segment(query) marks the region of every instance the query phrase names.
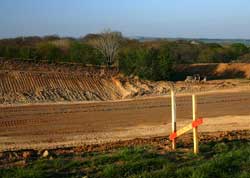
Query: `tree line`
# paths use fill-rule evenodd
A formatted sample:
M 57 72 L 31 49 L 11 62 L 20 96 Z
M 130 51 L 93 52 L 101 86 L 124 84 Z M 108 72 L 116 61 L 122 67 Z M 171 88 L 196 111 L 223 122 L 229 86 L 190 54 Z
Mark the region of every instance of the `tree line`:
M 196 41 L 179 40 L 177 41 L 157 40 L 149 41 L 141 41 L 125 38 L 118 32 L 106 31 L 99 34 L 90 34 L 80 38 L 62 38 L 56 35 L 41 37 L 21 37 L 9 39 L 4 39 L 0 40 L 0 57 L 40 60 L 46 60 L 50 62 L 73 62 L 85 64 L 102 65 L 116 65 L 125 75 L 136 75 L 144 79 L 157 80 L 165 80 L 170 79 L 173 72 L 173 66 L 180 64 L 205 63 L 227 63 L 236 61 L 241 62 L 250 62 L 250 48 L 243 44 L 237 43 L 228 45 L 224 45 L 212 43 L 204 43 Z

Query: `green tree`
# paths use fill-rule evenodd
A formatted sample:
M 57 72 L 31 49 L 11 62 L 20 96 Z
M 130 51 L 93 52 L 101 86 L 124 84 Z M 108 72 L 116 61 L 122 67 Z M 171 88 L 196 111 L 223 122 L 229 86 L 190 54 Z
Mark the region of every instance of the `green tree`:
M 142 78 L 145 78 L 146 68 L 145 64 L 148 51 L 147 52 L 146 48 L 138 47 L 135 48 L 127 47 L 120 52 L 119 57 L 119 67 L 122 72 L 127 75 L 137 75 Z
M 189 64 L 196 62 L 197 57 L 198 59 L 199 51 L 199 47 L 198 45 L 194 45 L 186 42 L 174 42 L 174 43 L 169 45 L 169 50 L 171 58 L 177 63 L 182 64 L 184 63 Z
M 104 63 L 103 57 L 102 56 L 100 52 L 89 45 L 79 42 L 72 42 L 70 46 L 70 61 L 75 62 L 79 62 L 85 64 L 90 64 L 99 65 Z
M 4 55 L 5 53 L 4 57 L 11 58 L 19 58 L 20 57 L 19 53 L 20 55 L 19 50 L 20 49 L 16 46 L 6 46 L 5 49 Z
M 154 79 L 157 80 L 169 80 L 171 76 L 173 68 L 173 63 L 172 59 L 170 55 L 170 50 L 168 46 L 162 46 L 159 51 L 157 57 L 157 67 L 154 71 L 156 75 L 155 75 Z
M 51 62 L 54 62 L 59 61 L 62 56 L 61 57 L 61 52 L 59 48 L 55 46 L 55 45 L 48 42 L 44 43 L 40 43 L 38 46 L 38 49 L 37 50 L 39 59 L 49 60 L 47 61 Z
M 239 59 L 236 59 L 240 62 L 248 62 L 246 63 L 250 62 L 250 53 L 246 53 L 248 54 L 245 54 L 237 58 Z
M 140 78 L 152 80 L 165 80 L 169 79 L 172 71 L 172 64 L 173 64 L 169 54 L 169 50 L 168 47 L 164 46 L 165 47 L 159 48 L 161 49 L 140 47 L 136 48 L 128 48 L 121 53 L 120 56 L 120 70 L 126 74 L 127 75 L 131 75 L 131 74 L 139 76 Z
M 217 62 L 216 57 L 216 51 L 217 50 L 208 48 L 206 49 L 201 50 L 201 51 L 198 57 L 198 62 L 204 63 Z
M 1 45 L 0 46 L 0 57 L 4 57 L 5 55 L 5 47 Z
M 28 47 L 21 47 L 19 51 L 21 51 L 19 53 L 19 57 L 23 59 L 27 59 L 31 58 L 31 49 Z
M 249 49 L 243 44 L 239 43 L 234 43 L 236 44 L 232 44 L 230 47 L 230 50 L 231 48 L 233 54 L 233 58 L 232 60 L 236 59 L 241 56 L 249 52 Z

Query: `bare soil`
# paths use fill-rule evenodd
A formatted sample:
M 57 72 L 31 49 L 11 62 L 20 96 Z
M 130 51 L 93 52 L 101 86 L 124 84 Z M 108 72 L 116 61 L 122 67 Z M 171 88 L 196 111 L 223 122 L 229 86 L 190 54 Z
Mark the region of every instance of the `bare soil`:
M 248 63 L 204 63 L 200 64 L 188 64 L 178 65 L 175 70 L 176 70 L 176 79 L 180 80 L 184 80 L 187 75 L 199 74 L 202 76 L 207 76 L 209 80 L 210 79 L 221 79 L 240 78 L 246 78 L 250 79 L 250 64 Z
M 171 148 L 171 143 L 166 136 L 159 136 L 161 137 L 139 138 L 129 140 L 125 140 L 117 142 L 112 142 L 101 144 L 82 145 L 75 147 L 62 148 L 50 149 L 43 150 L 25 149 L 13 151 L 5 151 L 0 154 L 0 168 L 17 167 L 23 167 L 29 165 L 32 161 L 37 160 L 41 158 L 46 158 L 52 160 L 56 158 L 65 156 L 66 158 L 71 157 L 82 155 L 88 155 L 85 153 L 90 153 L 90 156 L 93 152 L 98 153 L 109 153 L 117 149 L 124 148 L 142 147 L 152 146 L 156 148 L 160 153 L 164 153 L 173 151 Z M 235 131 L 226 131 L 208 132 L 204 132 L 199 134 L 200 140 L 200 144 L 206 145 L 207 144 L 224 142 L 237 141 L 245 142 L 250 141 L 250 130 L 239 130 Z M 177 151 L 191 152 L 192 144 L 192 134 L 187 134 L 177 139 Z
M 100 101 L 110 101 L 148 97 L 162 96 L 170 93 L 170 86 L 168 81 L 164 81 L 154 82 L 145 80 L 141 80 L 136 77 L 125 77 L 118 73 L 117 68 L 112 68 L 92 66 L 85 66 L 78 64 L 61 64 L 35 63 L 31 61 L 25 61 L 5 60 L 0 58 L 0 105 L 26 104 L 43 103 L 55 103 L 62 102 L 66 103 L 77 102 Z M 225 89 L 229 89 L 245 88 L 250 89 L 250 80 L 247 80 L 249 74 L 250 68 L 249 64 L 199 64 L 178 68 L 176 74 L 177 76 L 188 75 L 195 73 L 199 73 L 204 76 L 206 71 L 209 76 L 218 77 L 217 72 L 221 75 L 228 75 L 241 78 L 237 80 L 213 80 L 206 82 L 189 83 L 181 82 L 176 82 L 176 92 L 180 93 L 201 92 L 215 91 Z M 238 77 L 237 69 L 242 70 L 244 69 L 244 75 Z
M 72 104 L 54 104 L 32 105 L 6 106 L 1 106 L 0 125 L 0 151 L 8 150 L 31 149 L 45 149 L 63 147 L 69 147 L 82 145 L 101 144 L 109 142 L 115 142 L 123 140 L 128 140 L 136 138 L 146 138 L 150 137 L 163 136 L 167 137 L 171 130 L 170 97 L 155 97 L 144 99 L 129 100 L 116 102 L 80 103 Z M 202 132 L 208 132 L 238 130 L 250 130 L 250 90 L 236 90 L 228 91 L 224 91 L 207 93 L 200 93 L 198 97 L 198 116 L 204 118 L 204 124 L 198 129 Z M 191 122 L 192 118 L 191 107 L 191 95 L 180 96 L 177 97 L 177 126 L 179 128 Z
M 119 74 L 115 68 L 111 68 L 88 66 L 82 66 L 75 64 L 53 64 L 15 61 L 0 59 L 0 151 L 26 149 L 50 149 L 64 147 L 111 143 L 138 138 L 148 138 L 162 136 L 167 137 L 171 131 L 171 125 L 170 100 L 169 96 L 170 90 L 169 81 L 156 82 L 141 80 L 136 77 L 125 77 Z M 177 95 L 177 127 L 181 128 L 192 121 L 191 97 L 190 93 L 197 92 L 198 96 L 198 117 L 204 117 L 204 124 L 199 128 L 200 132 L 210 132 L 240 130 L 250 130 L 250 80 L 244 79 L 213 80 L 203 83 L 191 83 L 179 82 L 175 83 Z M 214 76 L 216 71 L 222 76 L 226 74 L 245 78 L 249 78 L 248 65 L 242 64 L 215 64 L 213 65 L 194 65 L 184 70 L 194 73 L 205 71 Z M 199 73 L 203 76 L 207 73 Z M 237 72 L 238 68 L 242 72 Z

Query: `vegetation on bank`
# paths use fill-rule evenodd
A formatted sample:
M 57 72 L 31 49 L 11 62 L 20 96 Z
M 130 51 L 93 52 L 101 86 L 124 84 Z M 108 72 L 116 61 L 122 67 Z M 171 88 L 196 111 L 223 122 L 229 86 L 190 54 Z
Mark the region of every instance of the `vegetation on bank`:
M 6 168 L 0 170 L 1 177 L 6 178 L 28 178 L 65 177 L 83 177 L 122 178 L 126 177 L 133 178 L 166 178 L 215 178 L 250 178 L 250 141 L 238 140 L 240 141 L 222 142 L 211 142 L 200 146 L 201 153 L 198 155 L 191 154 L 191 149 L 187 150 L 180 149 L 175 152 L 167 152 L 163 150 L 152 146 L 136 147 L 128 147 L 104 153 L 85 153 L 62 155 L 52 159 L 46 158 L 32 161 L 30 159 L 25 167 Z
M 102 38 L 98 40 L 103 34 L 91 34 L 79 39 L 71 38 L 61 38 L 57 36 L 35 37 L 22 37 L 11 39 L 4 39 L 0 40 L 0 57 L 28 59 L 41 60 L 47 60 L 50 62 L 75 62 L 84 64 L 103 65 L 116 65 L 125 75 L 136 75 L 144 79 L 157 80 L 164 80 L 171 79 L 171 75 L 173 72 L 173 66 L 177 64 L 208 63 L 218 63 L 222 62 L 226 63 L 234 61 L 249 62 L 250 60 L 250 48 L 242 44 L 238 43 L 230 45 L 222 45 L 212 43 L 208 44 L 200 42 L 188 41 L 168 41 L 164 40 L 146 41 L 142 42 L 137 40 L 133 40 L 122 37 L 121 33 L 113 32 L 107 32 L 110 34 L 115 34 L 111 39 L 120 40 L 105 46 L 101 42 L 107 43 L 111 41 L 109 39 L 103 40 Z M 109 53 L 107 54 L 106 47 L 116 47 L 108 49 Z

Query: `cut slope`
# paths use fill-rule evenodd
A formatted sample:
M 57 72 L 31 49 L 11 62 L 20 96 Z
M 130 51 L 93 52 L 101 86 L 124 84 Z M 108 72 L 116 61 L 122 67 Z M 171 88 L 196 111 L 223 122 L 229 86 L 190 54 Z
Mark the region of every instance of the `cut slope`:
M 46 73 L 30 71 L 26 72 L 22 71 L 0 71 L 0 104 L 9 103 L 30 103 L 37 102 L 60 101 L 87 101 L 110 100 L 119 99 L 122 97 L 120 93 L 118 88 L 114 84 L 112 78 L 105 78 L 75 74 L 64 73 L 46 72 Z
M 136 79 L 132 79 L 116 77 L 92 76 L 81 74 L 77 74 L 61 72 L 47 72 L 25 71 L 13 71 L 0 70 L 0 104 L 30 103 L 56 102 L 69 101 L 99 101 L 116 100 L 148 95 L 160 95 L 168 92 L 169 91 L 167 82 L 153 82 L 143 81 Z
M 0 59 L 0 104 L 16 104 L 35 103 L 85 101 L 101 101 L 127 99 L 145 96 L 159 96 L 165 94 L 169 94 L 169 84 L 167 81 L 153 82 L 154 81 L 141 80 L 136 77 L 130 78 L 119 75 L 117 68 L 113 68 L 89 66 L 84 66 L 80 64 L 60 64 L 36 63 L 33 61 L 26 61 L 6 60 Z M 199 64 L 195 65 L 188 65 L 178 66 L 177 75 L 184 76 L 197 73 L 208 76 L 208 78 L 222 77 L 224 75 L 229 71 L 230 75 L 237 74 L 240 72 L 232 73 L 232 71 L 240 71 L 246 77 L 250 77 L 250 64 Z M 230 81 L 209 81 L 205 83 L 192 83 L 192 88 L 196 91 L 210 91 L 216 89 L 221 89 L 245 86 L 249 86 L 249 81 L 240 82 L 228 80 Z M 190 84 L 182 82 L 176 82 L 176 91 L 182 93 L 186 93 L 191 91 Z
M 182 65 L 178 65 L 176 68 L 176 73 L 175 78 L 178 80 L 184 80 L 186 76 L 190 75 L 199 74 L 203 76 L 207 76 L 210 79 L 224 79 L 241 78 L 245 78 L 250 79 L 250 63 L 221 63 L 217 64 L 213 63 L 214 64 L 200 64 Z

